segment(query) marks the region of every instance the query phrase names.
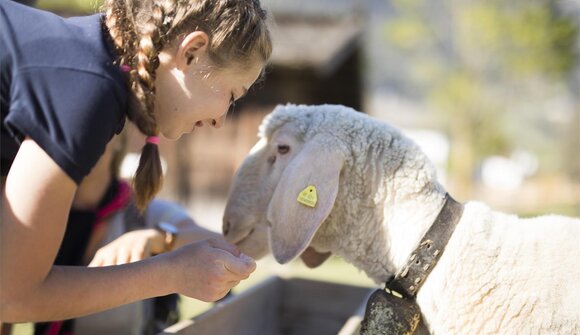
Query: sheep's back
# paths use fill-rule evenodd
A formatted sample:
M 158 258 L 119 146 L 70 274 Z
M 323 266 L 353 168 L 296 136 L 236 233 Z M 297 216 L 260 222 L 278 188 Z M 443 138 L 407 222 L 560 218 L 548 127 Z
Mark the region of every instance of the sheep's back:
M 463 216 L 450 240 L 442 257 L 417 296 L 426 316 L 436 322 L 432 326 L 441 334 L 449 333 L 498 334 L 532 333 L 571 334 L 580 332 L 580 320 L 577 315 L 580 310 L 579 289 L 580 268 L 577 263 L 580 247 L 577 241 L 580 231 L 580 220 L 553 215 L 530 219 L 521 219 L 516 216 L 492 211 L 485 205 L 477 202 L 466 203 Z

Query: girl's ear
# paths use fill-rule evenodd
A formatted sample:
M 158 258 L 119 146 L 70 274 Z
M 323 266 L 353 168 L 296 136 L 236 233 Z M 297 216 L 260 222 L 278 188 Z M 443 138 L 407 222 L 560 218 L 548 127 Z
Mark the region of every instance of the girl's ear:
M 298 256 L 307 248 L 320 225 L 329 215 L 333 207 L 338 192 L 340 172 L 342 168 L 344 160 L 338 150 L 327 147 L 322 134 L 309 141 L 285 169 L 270 202 L 267 215 L 268 220 L 272 225 L 269 235 L 269 241 L 272 252 L 276 260 L 280 263 L 286 263 Z
M 183 70 L 188 66 L 194 63 L 195 60 L 205 55 L 209 46 L 209 36 L 205 32 L 201 31 L 195 31 L 185 36 L 181 41 L 178 46 L 177 53 L 176 55 L 178 67 Z

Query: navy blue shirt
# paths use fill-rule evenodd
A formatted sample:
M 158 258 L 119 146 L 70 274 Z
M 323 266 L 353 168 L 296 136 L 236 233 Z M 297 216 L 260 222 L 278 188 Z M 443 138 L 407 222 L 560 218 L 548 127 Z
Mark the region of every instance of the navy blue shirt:
M 115 134 L 121 131 L 125 122 L 128 94 L 125 76 L 114 63 L 116 56 L 113 45 L 103 24 L 103 15 L 96 15 L 65 19 L 51 13 L 28 7 L 6 0 L 0 0 L 0 64 L 1 160 L 2 176 L 6 175 L 24 137 L 32 138 L 59 166 L 69 176 L 78 184 L 87 175 L 103 153 L 107 144 Z

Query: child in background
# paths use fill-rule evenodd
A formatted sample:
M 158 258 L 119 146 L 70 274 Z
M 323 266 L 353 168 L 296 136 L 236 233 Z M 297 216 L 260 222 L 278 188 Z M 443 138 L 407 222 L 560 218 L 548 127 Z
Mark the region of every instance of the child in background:
M 211 238 L 223 239 L 222 235 L 205 229 L 197 225 L 182 207 L 174 203 L 157 199 L 152 200 L 142 215 L 135 206 L 133 191 L 128 183 L 119 177 L 120 165 L 125 153 L 128 132 L 124 131 L 109 143 L 103 155 L 88 176 L 84 178 L 76 192 L 63 240 L 54 265 L 69 266 L 105 266 L 126 264 L 170 251 L 188 243 Z M 73 334 L 75 335 L 110 334 L 145 335 L 158 333 L 178 320 L 178 294 L 170 295 L 139 301 L 98 313 L 75 319 L 36 324 L 34 334 L 41 335 Z

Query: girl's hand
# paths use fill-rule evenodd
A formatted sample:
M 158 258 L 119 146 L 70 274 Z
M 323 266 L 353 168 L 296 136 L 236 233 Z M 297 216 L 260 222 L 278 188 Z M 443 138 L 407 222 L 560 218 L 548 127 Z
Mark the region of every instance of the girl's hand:
M 125 233 L 115 240 L 99 249 L 88 266 L 92 267 L 116 265 L 130 263 L 145 259 L 162 250 L 164 245 L 163 234 L 155 229 L 142 229 Z
M 253 259 L 239 252 L 235 246 L 221 239 L 210 239 L 187 245 L 179 249 L 164 255 L 171 264 L 173 270 L 167 273 L 168 279 L 173 281 L 176 292 L 205 302 L 215 301 L 223 297 L 242 280 L 246 279 L 257 268 Z

